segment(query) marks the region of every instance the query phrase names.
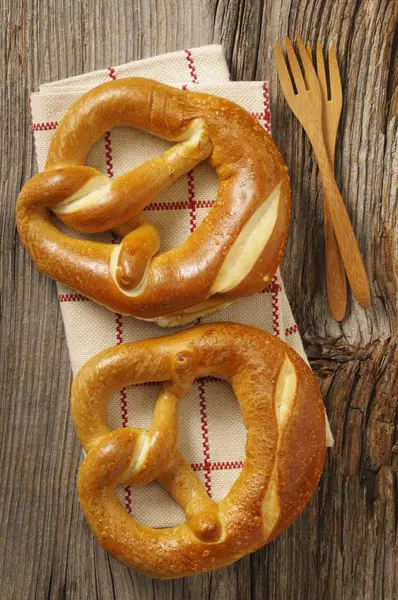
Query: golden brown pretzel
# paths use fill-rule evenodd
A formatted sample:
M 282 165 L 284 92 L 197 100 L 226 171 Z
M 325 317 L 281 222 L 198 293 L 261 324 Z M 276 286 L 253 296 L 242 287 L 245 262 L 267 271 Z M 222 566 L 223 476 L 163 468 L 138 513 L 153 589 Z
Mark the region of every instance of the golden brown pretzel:
M 218 97 L 175 89 L 151 80 L 135 78 L 126 78 L 101 85 L 82 96 L 67 112 L 52 139 L 45 170 L 28 181 L 19 195 L 16 212 L 19 233 L 39 269 L 97 302 L 119 313 L 149 319 L 174 313 L 174 320 L 187 309 L 193 318 L 232 300 L 261 291 L 271 279 L 278 265 L 286 242 L 290 213 L 290 190 L 287 169 L 272 139 L 252 116 L 236 104 Z M 159 254 L 159 237 L 155 228 L 141 212 L 160 192 L 205 159 L 216 169 L 220 183 L 216 202 L 205 220 L 179 248 Z M 84 164 L 90 148 L 109 128 L 128 125 L 177 143 L 162 155 L 113 180 Z M 51 222 L 49 208 L 67 225 L 81 232 L 101 232 L 111 229 L 123 236 L 121 244 L 113 245 L 72 238 L 60 232 Z
M 151 576 L 162 578 L 180 577 L 213 569 L 232 562 L 262 546 L 290 526 L 304 508 L 316 488 L 323 467 L 325 451 L 325 416 L 320 391 L 311 370 L 291 348 L 264 331 L 233 323 L 219 323 L 198 326 L 170 336 L 124 344 L 107 350 L 90 359 L 75 378 L 72 389 L 72 415 L 79 438 L 87 454 L 79 472 L 78 489 L 81 506 L 93 532 L 106 550 L 127 564 Z M 243 469 L 225 499 L 217 505 L 207 495 L 199 480 L 176 449 L 178 403 L 196 377 L 213 376 L 229 381 L 239 402 L 247 432 L 246 453 Z M 114 486 L 147 483 L 158 480 L 185 511 L 186 523 L 167 529 L 154 529 L 140 524 L 127 514 L 117 498 Z M 148 431 L 132 427 L 110 430 L 106 422 L 107 404 L 110 395 L 119 388 L 148 381 L 166 382 L 156 402 L 152 425 Z

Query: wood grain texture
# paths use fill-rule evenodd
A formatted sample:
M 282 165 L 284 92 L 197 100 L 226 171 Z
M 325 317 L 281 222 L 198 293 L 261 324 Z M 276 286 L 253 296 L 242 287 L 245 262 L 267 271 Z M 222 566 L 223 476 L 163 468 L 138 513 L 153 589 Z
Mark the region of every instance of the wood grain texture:
M 398 364 L 394 357 L 397 340 L 397 203 L 395 185 L 398 152 L 396 72 L 393 65 L 397 47 L 396 24 L 397 2 L 389 0 L 217 0 L 24 0 L 3 0 L 0 7 L 2 60 L 5 76 L 1 90 L 1 389 L 0 450 L 2 473 L 0 484 L 0 597 L 6 599 L 198 599 L 341 599 L 391 600 L 398 596 L 397 537 L 394 488 L 398 461 L 396 437 Z M 213 41 L 223 43 L 234 79 L 269 79 L 274 136 L 290 168 L 293 186 L 292 229 L 282 272 L 291 302 L 326 401 L 337 443 L 328 458 L 318 494 L 292 528 L 273 543 L 236 564 L 212 573 L 174 582 L 153 581 L 125 568 L 104 553 L 87 529 L 78 506 L 75 480 L 81 452 L 69 416 L 70 367 L 54 284 L 38 273 L 17 238 L 13 211 L 17 192 L 36 169 L 29 121 L 28 94 L 40 83 L 131 60 Z M 287 33 L 292 38 L 296 30 L 313 44 L 317 38 L 336 42 L 345 99 L 336 152 L 336 178 L 351 217 L 372 286 L 372 311 L 366 314 L 350 296 L 347 318 L 339 325 L 329 316 L 324 278 L 324 250 L 320 184 L 309 142 L 281 96 L 273 60 L 273 42 Z

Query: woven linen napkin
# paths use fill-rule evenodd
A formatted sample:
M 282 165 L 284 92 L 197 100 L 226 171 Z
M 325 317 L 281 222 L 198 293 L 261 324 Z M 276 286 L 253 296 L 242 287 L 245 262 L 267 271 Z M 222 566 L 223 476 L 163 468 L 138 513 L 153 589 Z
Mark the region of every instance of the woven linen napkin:
M 39 170 L 43 170 L 52 134 L 70 105 L 87 90 L 104 82 L 128 76 L 141 76 L 155 79 L 185 89 L 193 89 L 225 97 L 239 104 L 254 115 L 270 134 L 271 130 L 267 82 L 231 82 L 221 46 L 214 45 L 165 55 L 126 64 L 43 85 L 31 97 L 32 122 Z M 237 402 L 230 387 L 222 381 L 202 380 L 194 383 L 187 397 L 182 400 L 179 415 L 179 448 L 202 481 L 208 493 L 216 502 L 226 495 L 241 469 L 245 455 L 245 430 Z M 164 335 L 176 330 L 164 330 L 153 324 L 112 313 L 62 285 L 58 284 L 58 296 L 62 311 L 72 367 L 74 374 L 91 356 L 108 347 L 124 342 Z M 159 230 L 163 252 L 180 245 L 202 221 L 210 209 L 216 196 L 218 182 L 214 171 L 207 163 L 203 163 L 164 192 L 145 210 Z M 306 360 L 297 325 L 293 318 L 279 271 L 264 292 L 237 302 L 220 312 L 201 321 L 235 321 L 269 330 L 287 343 Z M 169 145 L 166 141 L 126 127 L 120 127 L 106 133 L 90 152 L 88 163 L 111 177 L 116 177 L 164 151 Z M 143 523 L 156 527 L 172 526 L 184 519 L 182 511 L 156 482 L 148 486 L 120 489 L 119 495 L 127 510 Z M 150 383 L 123 389 L 111 398 L 108 413 L 109 425 L 115 428 L 129 425 L 149 428 L 159 385 Z M 91 237 L 112 243 L 112 232 Z M 328 446 L 334 443 L 326 419 Z

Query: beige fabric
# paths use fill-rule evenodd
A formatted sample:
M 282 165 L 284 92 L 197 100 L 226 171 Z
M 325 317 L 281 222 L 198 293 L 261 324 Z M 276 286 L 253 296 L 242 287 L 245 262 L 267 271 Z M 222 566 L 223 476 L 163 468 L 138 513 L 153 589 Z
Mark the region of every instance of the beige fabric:
M 221 46 L 209 46 L 174 53 L 107 69 L 44 85 L 31 98 L 32 119 L 39 170 L 43 170 L 51 136 L 68 107 L 86 90 L 103 82 L 126 76 L 142 76 L 159 80 L 176 86 L 220 95 L 236 102 L 254 114 L 270 133 L 268 90 L 267 82 L 231 82 Z M 244 456 L 245 431 L 237 403 L 229 386 L 219 381 L 195 382 L 188 396 L 182 402 L 180 412 L 179 447 L 200 477 L 208 491 L 217 502 L 222 499 L 237 476 Z M 74 291 L 59 285 L 58 289 L 72 366 L 74 374 L 89 357 L 114 344 L 167 334 L 172 330 L 163 330 L 153 324 L 114 314 L 78 295 Z M 160 196 L 148 209 L 151 219 L 159 229 L 163 251 L 179 245 L 203 219 L 216 195 L 217 177 L 208 164 L 201 164 L 194 172 L 182 178 Z M 203 321 L 232 320 L 272 331 L 291 346 L 306 360 L 301 340 L 278 272 L 272 284 L 262 293 L 240 301 Z M 94 146 L 89 157 L 89 164 L 108 174 L 115 177 L 163 151 L 169 145 L 161 140 L 128 128 L 118 128 L 109 133 Z M 182 512 L 156 483 L 146 487 L 120 490 L 121 499 L 140 521 L 156 527 L 176 525 L 183 517 Z M 149 427 L 158 385 L 147 384 L 123 390 L 112 398 L 109 407 L 109 422 L 114 427 L 130 425 Z M 333 439 L 327 422 L 328 445 L 333 445 Z M 93 237 L 113 241 L 110 233 Z

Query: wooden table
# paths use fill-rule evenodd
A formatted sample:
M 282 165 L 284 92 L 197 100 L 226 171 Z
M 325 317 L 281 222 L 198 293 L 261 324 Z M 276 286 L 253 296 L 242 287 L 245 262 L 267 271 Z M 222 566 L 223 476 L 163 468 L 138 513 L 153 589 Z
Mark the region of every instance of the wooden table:
M 235 0 L 74 0 L 4 0 L 1 10 L 1 34 L 6 80 L 1 93 L 1 217 L 2 318 L 1 341 L 1 476 L 0 599 L 15 599 L 189 599 L 358 599 L 391 600 L 398 597 L 398 579 L 394 575 L 396 524 L 394 497 L 397 455 L 394 451 L 394 425 L 397 414 L 397 360 L 393 361 L 397 335 L 397 279 L 395 274 L 397 209 L 395 182 L 398 136 L 396 114 L 397 105 L 394 32 L 397 4 L 392 0 L 275 0 L 266 2 Z M 293 211 L 290 237 L 283 267 L 285 284 L 313 366 L 322 388 L 337 444 L 329 453 L 318 493 L 295 525 L 274 543 L 231 566 L 215 572 L 178 581 L 160 582 L 139 575 L 106 555 L 89 532 L 80 511 L 76 494 L 76 477 L 81 451 L 70 420 L 68 401 L 71 375 L 62 322 L 54 283 L 38 273 L 17 237 L 13 208 L 20 187 L 36 170 L 27 95 L 41 83 L 155 54 L 222 41 L 234 79 L 269 79 L 274 136 L 290 168 L 293 188 Z M 305 39 L 337 42 L 345 96 L 336 160 L 337 179 L 348 207 L 372 283 L 372 311 L 366 314 L 350 298 L 348 318 L 340 325 L 331 319 L 325 298 L 323 229 L 321 218 L 321 189 L 310 145 L 284 101 L 276 77 L 272 48 L 274 40 L 299 30 Z

